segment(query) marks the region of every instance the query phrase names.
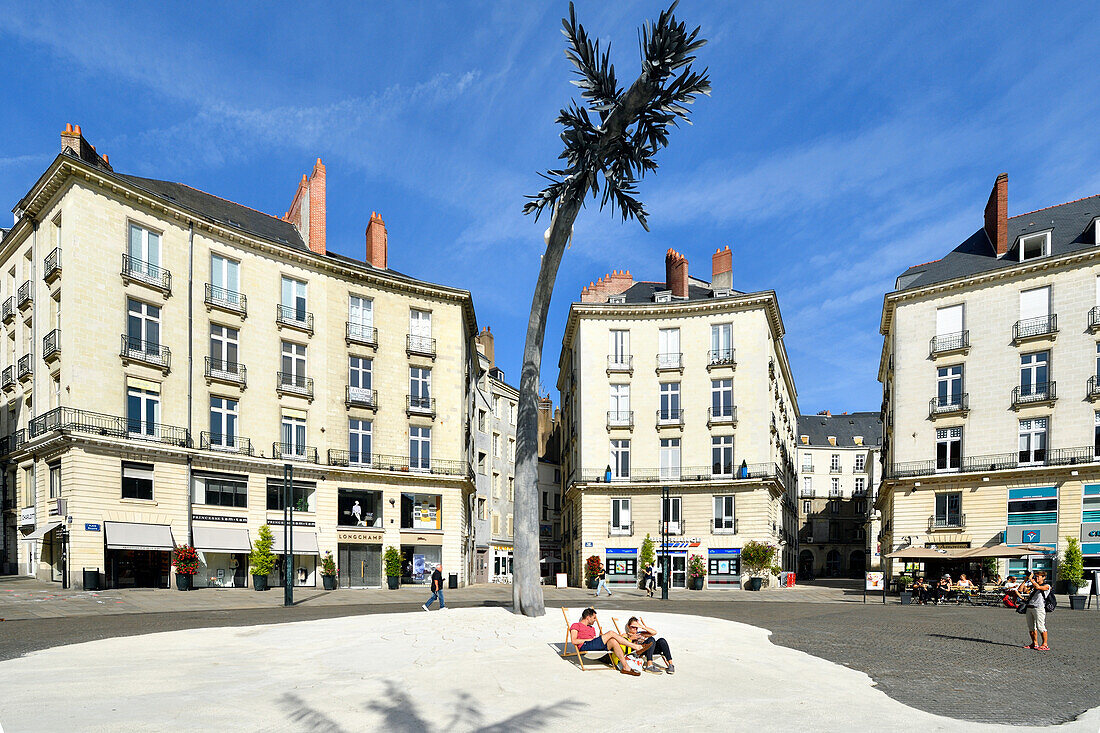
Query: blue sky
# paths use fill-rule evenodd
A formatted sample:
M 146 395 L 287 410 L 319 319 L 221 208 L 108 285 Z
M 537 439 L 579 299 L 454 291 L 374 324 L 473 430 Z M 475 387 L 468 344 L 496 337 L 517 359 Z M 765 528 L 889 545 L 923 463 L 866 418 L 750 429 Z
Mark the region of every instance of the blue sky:
M 713 250 L 731 245 L 737 289 L 775 289 L 779 295 L 802 411 L 877 409 L 881 393 L 876 378 L 881 297 L 904 267 L 940 257 L 979 227 L 986 197 L 998 172 L 1009 172 L 1009 215 L 1100 192 L 1100 80 L 1087 56 L 1100 36 L 1100 16 L 1072 5 L 962 4 L 713 3 L 684 1 L 677 12 L 711 39 L 700 58 L 711 69 L 713 95 L 697 102 L 693 126 L 676 129 L 657 174 L 640 185 L 651 215 L 651 233 L 590 207 L 582 212 L 558 277 L 544 355 L 544 384 L 553 387 L 565 313 L 582 286 L 613 269 L 630 269 L 637 279 L 663 279 L 663 253 L 671 246 L 688 256 L 692 273 L 708 279 Z M 59 130 L 73 121 L 120 172 L 180 181 L 270 213 L 281 214 L 316 156 L 327 164 L 329 249 L 362 258 L 369 212 L 379 211 L 389 226 L 390 266 L 408 274 L 472 290 L 480 323 L 495 331 L 499 366 L 515 379 L 546 222 L 521 215 L 523 196 L 541 187 L 536 172 L 555 164 L 560 145 L 553 119 L 574 93 L 559 28 L 567 3 L 421 3 L 363 7 L 279 4 L 103 4 L 7 6 L 0 18 L 0 62 L 2 68 L 0 195 L 13 206 L 59 149 Z M 660 11 L 661 3 L 580 3 L 577 11 L 590 33 L 612 43 L 619 79 L 633 79 L 638 69 L 636 27 Z

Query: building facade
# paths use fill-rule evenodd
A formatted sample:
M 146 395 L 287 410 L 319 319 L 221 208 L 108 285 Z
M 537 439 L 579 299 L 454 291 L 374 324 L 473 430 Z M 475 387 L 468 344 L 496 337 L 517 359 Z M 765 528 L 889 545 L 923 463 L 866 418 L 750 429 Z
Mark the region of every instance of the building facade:
M 668 572 L 671 588 L 686 587 L 689 556 L 701 555 L 708 565 L 707 584 L 714 589 L 741 586 L 740 548 L 751 538 L 774 545 L 783 569 L 794 569 L 796 513 L 794 461 L 797 397 L 783 341 L 784 329 L 775 292 L 742 293 L 732 289 L 732 254 L 728 248 L 713 255 L 712 282 L 689 278 L 687 258 L 669 249 L 664 282 L 634 282 L 629 272 L 615 272 L 584 289 L 581 300 L 570 307 L 559 365 L 558 384 L 562 397 L 563 540 L 571 583 L 582 583 L 585 560 L 595 555 L 607 566 L 609 583 L 636 584 L 639 548 L 647 535 L 657 542 L 661 568 Z M 668 531 L 668 545 L 659 544 L 663 528 Z
M 817 415 L 801 415 L 798 422 L 797 466 L 798 478 L 798 578 L 862 576 L 865 570 L 877 568 L 879 550 L 868 542 L 869 507 L 874 496 L 879 474 L 879 447 L 881 443 L 882 425 L 879 413 L 859 412 L 834 415 L 827 412 Z
M 936 547 L 949 559 L 970 548 L 999 544 L 1039 546 L 1033 556 L 999 564 L 1001 574 L 1034 568 L 1053 569 L 1070 536 L 1081 538 L 1088 568 L 1100 568 L 1100 388 L 1100 230 L 1098 224 L 1100 197 L 1095 196 L 1011 217 L 1007 216 L 1007 175 L 1000 175 L 986 205 L 983 226 L 942 259 L 906 270 L 885 298 L 880 329 L 884 338 L 879 377 L 884 386 L 884 479 L 877 504 L 882 514 L 883 548 Z M 890 572 L 899 573 L 901 562 L 890 562 Z
M 71 126 L 62 135 L 62 150 L 16 207 L 16 222 L 0 244 L 0 302 L 12 304 L 4 322 L 4 400 L 5 554 L 22 574 L 80 582 L 85 568 L 111 587 L 167 585 L 173 544 L 194 543 L 203 561 L 195 585 L 248 586 L 248 553 L 265 523 L 275 530 L 277 552 L 282 553 L 285 503 L 293 507 L 294 582 L 315 585 L 318 557 L 332 551 L 344 586 L 380 586 L 384 545 L 401 549 L 405 582 L 422 582 L 435 563 L 467 580 L 463 555 L 470 538 L 470 399 L 466 377 L 473 369 L 476 322 L 469 292 L 417 280 L 388 269 L 386 224 L 374 213 L 366 230 L 365 261 L 339 255 L 326 247 L 325 170 L 320 160 L 301 182 L 284 217 L 270 216 L 183 185 L 120 174 Z
M 547 395 L 540 399 L 538 408 L 538 460 L 539 528 L 540 568 L 544 582 L 552 582 L 556 574 L 563 571 L 561 538 L 562 534 L 561 503 L 562 478 L 560 461 L 561 445 L 561 427 L 560 412 L 553 407 L 552 401 Z

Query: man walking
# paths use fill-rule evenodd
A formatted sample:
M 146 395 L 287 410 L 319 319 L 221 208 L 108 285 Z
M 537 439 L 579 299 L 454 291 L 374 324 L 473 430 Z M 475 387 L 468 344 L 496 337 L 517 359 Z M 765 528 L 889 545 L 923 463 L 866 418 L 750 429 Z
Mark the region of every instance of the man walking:
M 597 576 L 598 580 L 598 583 L 595 596 L 599 597 L 601 589 L 607 592 L 608 597 L 612 595 L 606 582 L 606 571 L 602 566 Z
M 443 585 L 442 564 L 437 564 L 430 577 L 432 595 L 426 603 L 421 607 L 426 611 L 430 611 L 430 607 L 438 598 L 439 604 L 439 609 L 442 610 L 446 608 L 443 592 Z

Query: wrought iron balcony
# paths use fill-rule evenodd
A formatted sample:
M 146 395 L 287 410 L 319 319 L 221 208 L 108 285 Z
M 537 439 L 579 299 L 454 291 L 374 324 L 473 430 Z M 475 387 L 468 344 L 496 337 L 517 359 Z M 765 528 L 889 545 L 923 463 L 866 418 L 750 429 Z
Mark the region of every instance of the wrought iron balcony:
M 247 299 L 245 295 L 235 291 L 215 286 L 210 283 L 205 283 L 205 291 L 204 302 L 208 308 L 216 308 L 239 315 L 243 317 L 247 315 Z
M 731 519 L 721 518 L 714 518 L 712 521 L 712 534 L 721 535 L 730 535 L 737 534 L 737 522 L 736 518 Z
M 634 425 L 634 411 L 629 410 L 625 411 L 607 411 L 607 428 L 626 428 L 633 429 Z
M 377 329 L 371 326 L 350 322 L 346 322 L 345 338 L 347 343 L 357 343 L 377 347 Z
M 1014 324 L 1012 334 L 1013 342 L 1017 344 L 1024 341 L 1036 338 L 1045 338 L 1055 335 L 1058 330 L 1056 313 L 1049 315 L 1020 320 Z
M 682 427 L 684 424 L 684 414 L 685 410 L 681 409 L 658 409 L 656 412 L 657 427 L 676 426 Z
M 200 435 L 200 449 L 219 452 L 234 453 L 251 456 L 255 455 L 249 438 L 233 435 L 203 431 Z
M 277 305 L 276 323 L 279 328 L 287 327 L 303 331 L 312 335 L 314 331 L 314 317 L 312 313 L 307 311 L 284 305 Z
M 224 360 L 212 357 L 205 357 L 205 368 L 204 375 L 208 381 L 216 381 L 238 385 L 244 387 L 247 383 L 247 374 L 246 367 L 238 362 Z
M 377 409 L 377 390 L 358 387 L 353 387 L 349 385 L 346 389 L 345 403 L 346 407 L 363 407 L 373 409 Z
M 157 366 L 166 372 L 170 369 L 171 353 L 169 348 L 158 343 L 131 337 L 124 334 L 121 337 L 121 346 L 120 355 L 124 361 L 133 361 Z
M 406 411 L 408 415 L 416 415 L 429 416 L 434 419 L 436 415 L 435 399 L 431 398 L 406 395 Z
M 930 356 L 934 356 L 960 352 L 968 350 L 970 346 L 969 330 L 949 334 L 935 335 L 930 341 Z
M 1088 332 L 1093 333 L 1100 329 L 1100 306 L 1093 306 L 1088 313 Z
M 837 488 L 836 489 L 830 488 L 828 492 L 829 498 L 843 498 L 843 493 L 841 489 Z
M 659 353 L 656 358 L 656 369 L 658 372 L 668 370 L 683 370 L 683 353 Z
M 49 362 L 59 357 L 61 350 L 61 333 L 59 329 L 55 329 L 47 333 L 43 338 L 42 357 L 44 361 Z
M 939 466 L 936 460 L 916 461 L 890 464 L 885 471 L 886 478 L 893 479 L 914 478 L 945 473 L 980 473 L 1041 467 L 1073 466 L 1100 463 L 1100 459 L 1095 446 L 1040 450 L 1032 454 L 1018 452 L 976 456 L 965 456 L 961 458 L 960 465 L 950 468 Z
M 2 310 L 2 320 L 6 323 L 10 321 L 14 318 L 15 310 L 15 300 L 14 296 L 8 298 L 3 301 Z
M 65 407 L 57 407 L 31 420 L 29 427 L 29 434 L 32 439 L 53 431 L 64 431 L 77 432 L 106 437 L 158 442 L 179 447 L 193 447 L 189 431 L 185 428 L 130 419 L 122 417 Z
M 933 417 L 965 413 L 969 411 L 969 406 L 968 393 L 950 395 L 933 397 L 929 403 L 929 416 Z
M 708 427 L 715 424 L 730 424 L 732 425 L 737 423 L 737 406 L 731 406 L 712 407 L 708 408 Z
M 1091 401 L 1100 398 L 1100 384 L 1098 384 L 1098 380 L 1096 374 L 1089 377 L 1087 384 L 1087 396 Z
M 633 356 L 629 354 L 611 354 L 607 356 L 607 373 L 633 373 Z
M 328 464 L 333 466 L 346 467 L 353 467 L 374 468 L 372 456 L 369 452 L 353 451 L 333 449 L 328 449 Z
M 1056 382 L 1041 382 L 1026 386 L 1018 386 L 1013 388 L 1012 397 L 1012 404 L 1013 408 L 1036 404 L 1042 404 L 1052 402 L 1057 399 L 1056 390 Z
M 935 516 L 930 516 L 928 522 L 928 531 L 930 532 L 939 530 L 962 529 L 966 527 L 966 514 L 957 514 L 959 515 Z
M 717 464 L 706 466 L 672 467 L 666 468 L 640 468 L 632 466 L 628 477 L 610 477 L 610 483 L 658 483 L 664 481 L 721 481 L 777 479 L 781 485 L 785 483 L 783 473 L 775 463 L 747 464 L 737 465 L 733 462 L 726 464 Z M 606 467 L 599 469 L 585 469 L 580 472 L 580 480 L 587 483 L 607 483 Z
M 15 381 L 15 369 L 14 365 L 3 368 L 2 377 L 2 386 L 5 392 L 11 389 L 14 389 Z
M 802 469 L 801 467 L 801 472 L 806 473 L 814 473 L 814 467 L 812 463 L 808 464 L 803 464 Z
M 735 353 L 735 349 L 731 347 L 721 349 L 708 351 L 708 368 L 724 366 L 728 366 L 732 367 L 736 366 Z
M 50 283 L 61 274 L 61 247 L 56 247 L 46 256 L 44 262 L 43 277 L 45 282 Z
M 31 280 L 27 280 L 20 285 L 17 292 L 17 304 L 19 309 L 21 310 L 31 305 L 33 298 L 33 288 Z
M 121 276 L 126 280 L 147 285 L 162 291 L 166 296 L 171 293 L 172 279 L 170 271 L 157 265 L 132 257 L 128 254 L 124 254 Z
M 287 394 L 306 397 L 312 401 L 314 394 L 314 386 L 313 379 L 302 375 L 286 372 L 279 371 L 277 374 L 277 392 Z
M 799 492 L 799 498 L 815 498 L 815 490 L 811 489 L 801 489 Z
M 17 379 L 21 382 L 31 379 L 32 375 L 32 357 L 29 353 L 19 358 L 17 365 Z
M 408 456 L 374 454 L 371 461 L 373 469 L 395 472 L 428 473 L 436 475 L 463 476 L 470 475 L 469 464 L 464 461 L 432 459 L 426 462 L 422 460 L 411 462 Z
M 312 463 L 318 463 L 318 452 L 316 447 L 300 444 L 290 443 L 274 442 L 272 448 L 272 458 L 279 460 L 290 460 L 307 462 Z
M 621 522 L 618 526 L 609 521 L 608 524 L 608 537 L 619 536 L 633 536 L 634 530 L 634 526 L 633 522 L 627 522 L 624 526 Z
M 436 340 L 430 337 L 408 334 L 406 338 L 406 349 L 407 355 L 416 355 L 427 356 L 434 359 L 436 355 Z
M 843 467 L 838 465 L 836 466 L 830 465 L 829 472 L 831 474 L 839 474 L 843 473 Z

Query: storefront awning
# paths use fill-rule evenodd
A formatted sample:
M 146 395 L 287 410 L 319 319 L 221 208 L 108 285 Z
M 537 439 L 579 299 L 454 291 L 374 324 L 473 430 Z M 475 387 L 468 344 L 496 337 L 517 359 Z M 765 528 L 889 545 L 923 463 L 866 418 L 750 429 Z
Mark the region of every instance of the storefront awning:
M 1003 544 L 999 544 L 994 546 L 973 548 L 966 552 L 966 557 L 971 559 L 992 558 L 1020 558 L 1028 556 L 1035 553 L 1027 548 L 1019 547 L 1013 547 Z
M 243 528 L 194 526 L 193 531 L 193 543 L 195 548 L 200 551 L 220 553 L 247 553 L 251 551 L 251 546 L 247 529 Z
M 175 548 L 174 539 L 170 525 L 106 521 L 104 525 L 106 536 L 106 545 L 108 549 L 131 550 L 148 550 L 171 551 Z
M 294 528 L 292 533 L 293 551 L 294 555 L 319 555 L 318 539 L 315 531 L 304 529 Z M 271 551 L 276 554 L 284 554 L 284 529 L 280 527 L 271 527 L 274 540 Z
M 61 521 L 54 521 L 37 527 L 30 533 L 22 537 L 22 539 L 29 540 L 34 540 L 42 538 L 45 535 L 63 524 Z
M 923 560 L 939 560 L 956 559 L 962 557 L 969 550 L 955 549 L 944 549 L 940 550 L 924 547 L 918 547 L 914 546 L 897 550 L 885 556 L 892 559 Z

